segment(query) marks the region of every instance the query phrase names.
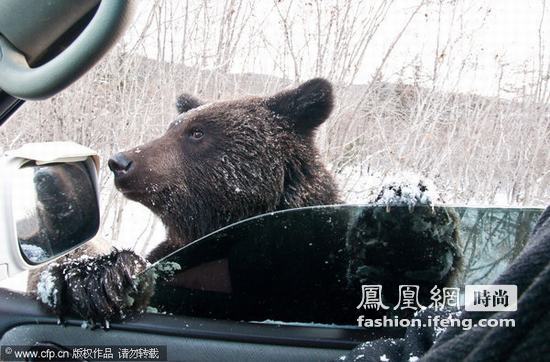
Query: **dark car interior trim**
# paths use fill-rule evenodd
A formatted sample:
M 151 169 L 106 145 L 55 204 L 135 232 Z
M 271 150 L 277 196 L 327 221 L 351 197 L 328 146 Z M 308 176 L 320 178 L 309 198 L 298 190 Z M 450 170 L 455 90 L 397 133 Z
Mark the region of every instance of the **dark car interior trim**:
M 114 323 L 110 324 L 110 330 L 115 331 L 141 332 L 150 334 L 205 339 L 230 341 L 247 343 L 305 347 L 341 349 L 351 349 L 360 342 L 384 337 L 401 337 L 404 331 L 397 328 L 383 331 L 379 329 L 371 330 L 347 327 L 316 327 L 224 321 L 156 314 L 145 314 L 120 323 Z M 59 325 L 58 319 L 44 310 L 38 302 L 25 295 L 0 288 L 0 332 L 2 336 L 14 327 L 24 325 Z M 64 326 L 81 326 L 83 321 L 77 318 L 68 318 L 63 321 Z M 94 331 L 88 329 L 92 340 Z

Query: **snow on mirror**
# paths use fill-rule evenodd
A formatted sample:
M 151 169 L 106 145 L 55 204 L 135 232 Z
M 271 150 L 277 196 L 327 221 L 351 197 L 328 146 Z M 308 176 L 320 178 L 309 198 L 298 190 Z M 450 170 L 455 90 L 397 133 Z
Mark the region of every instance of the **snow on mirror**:
M 13 178 L 12 197 L 12 203 L 18 241 L 21 253 L 26 261 L 30 264 L 40 264 L 91 239 L 99 227 L 99 210 L 94 183 L 95 174 L 92 161 L 89 160 L 78 162 L 37 165 L 33 162 L 27 164 L 17 170 Z
M 536 209 L 445 207 L 437 206 L 395 207 L 340 205 L 287 210 L 259 216 L 226 227 L 184 247 L 151 267 L 146 273 L 152 273 L 156 280 L 156 288 L 149 311 L 223 319 L 254 321 L 282 321 L 347 325 L 356 324 L 357 315 L 368 313 L 401 316 L 415 311 L 387 309 L 365 311 L 356 307 L 361 303 L 362 285 L 381 285 L 384 306 L 398 305 L 400 285 L 419 285 L 418 300 L 421 305 L 429 305 L 432 287 L 461 287 L 465 284 L 483 284 L 492 280 L 525 246 L 530 232 L 542 210 Z

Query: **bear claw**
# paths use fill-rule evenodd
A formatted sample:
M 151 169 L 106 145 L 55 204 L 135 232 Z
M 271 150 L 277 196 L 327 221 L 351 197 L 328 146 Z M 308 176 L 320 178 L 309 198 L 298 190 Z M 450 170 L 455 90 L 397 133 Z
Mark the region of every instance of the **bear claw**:
M 145 269 L 147 265 L 145 260 L 131 251 L 125 250 L 114 250 L 112 253 L 94 258 L 86 256 L 61 263 L 54 263 L 42 272 L 37 287 L 37 298 L 61 318 L 65 315 L 75 313 L 86 320 L 94 322 L 102 321 L 105 327 L 109 329 L 109 320 L 118 320 L 129 314 L 142 312 L 145 308 L 152 291 L 152 284 L 144 280 L 135 280 L 136 275 Z

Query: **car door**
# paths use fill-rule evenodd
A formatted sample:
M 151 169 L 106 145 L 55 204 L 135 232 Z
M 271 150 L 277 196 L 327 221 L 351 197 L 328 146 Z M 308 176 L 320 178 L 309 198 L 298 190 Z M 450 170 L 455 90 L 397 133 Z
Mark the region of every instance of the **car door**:
M 60 326 L 56 317 L 45 312 L 35 300 L 11 292 L 1 291 L 0 314 L 3 358 L 7 347 L 14 349 L 21 345 L 52 350 L 74 352 L 74 348 L 88 347 L 88 353 L 119 353 L 131 349 L 156 349 L 160 357 L 169 360 L 279 361 L 334 360 L 361 342 L 378 338 L 403 336 L 404 329 L 399 327 L 379 328 L 358 327 L 355 318 L 371 312 L 358 307 L 361 301 L 360 285 L 350 281 L 349 266 L 353 255 L 348 253 L 350 240 L 356 231 L 376 227 L 378 234 L 393 238 L 391 229 L 380 229 L 379 224 L 371 222 L 388 213 L 385 207 L 343 205 L 296 209 L 258 216 L 226 227 L 190 244 L 157 263 L 142 275 L 156 273 L 157 281 L 148 312 L 120 323 L 111 323 L 109 330 L 94 328 L 76 317 L 67 318 Z M 460 236 L 465 245 L 466 266 L 461 284 L 482 284 L 488 281 L 512 259 L 513 255 L 505 256 L 512 249 L 520 250 L 527 241 L 528 233 L 543 210 L 539 209 L 440 207 L 435 212 L 455 212 L 459 217 Z M 408 208 L 394 210 L 389 213 L 405 224 L 424 212 L 432 212 L 430 207 L 420 207 L 411 213 Z M 404 238 L 395 240 L 386 249 L 389 253 Z

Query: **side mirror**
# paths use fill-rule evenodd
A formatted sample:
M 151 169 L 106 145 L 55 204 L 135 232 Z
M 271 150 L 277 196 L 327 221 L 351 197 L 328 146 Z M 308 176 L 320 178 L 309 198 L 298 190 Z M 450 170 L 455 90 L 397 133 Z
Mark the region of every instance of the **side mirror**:
M 95 152 L 85 147 L 70 142 L 56 142 L 54 143 L 28 144 L 17 150 L 8 153 L 0 163 L 0 258 L 0 280 L 24 270 L 36 268 L 40 265 L 63 255 L 91 239 L 99 229 L 100 219 L 97 178 L 99 159 Z

